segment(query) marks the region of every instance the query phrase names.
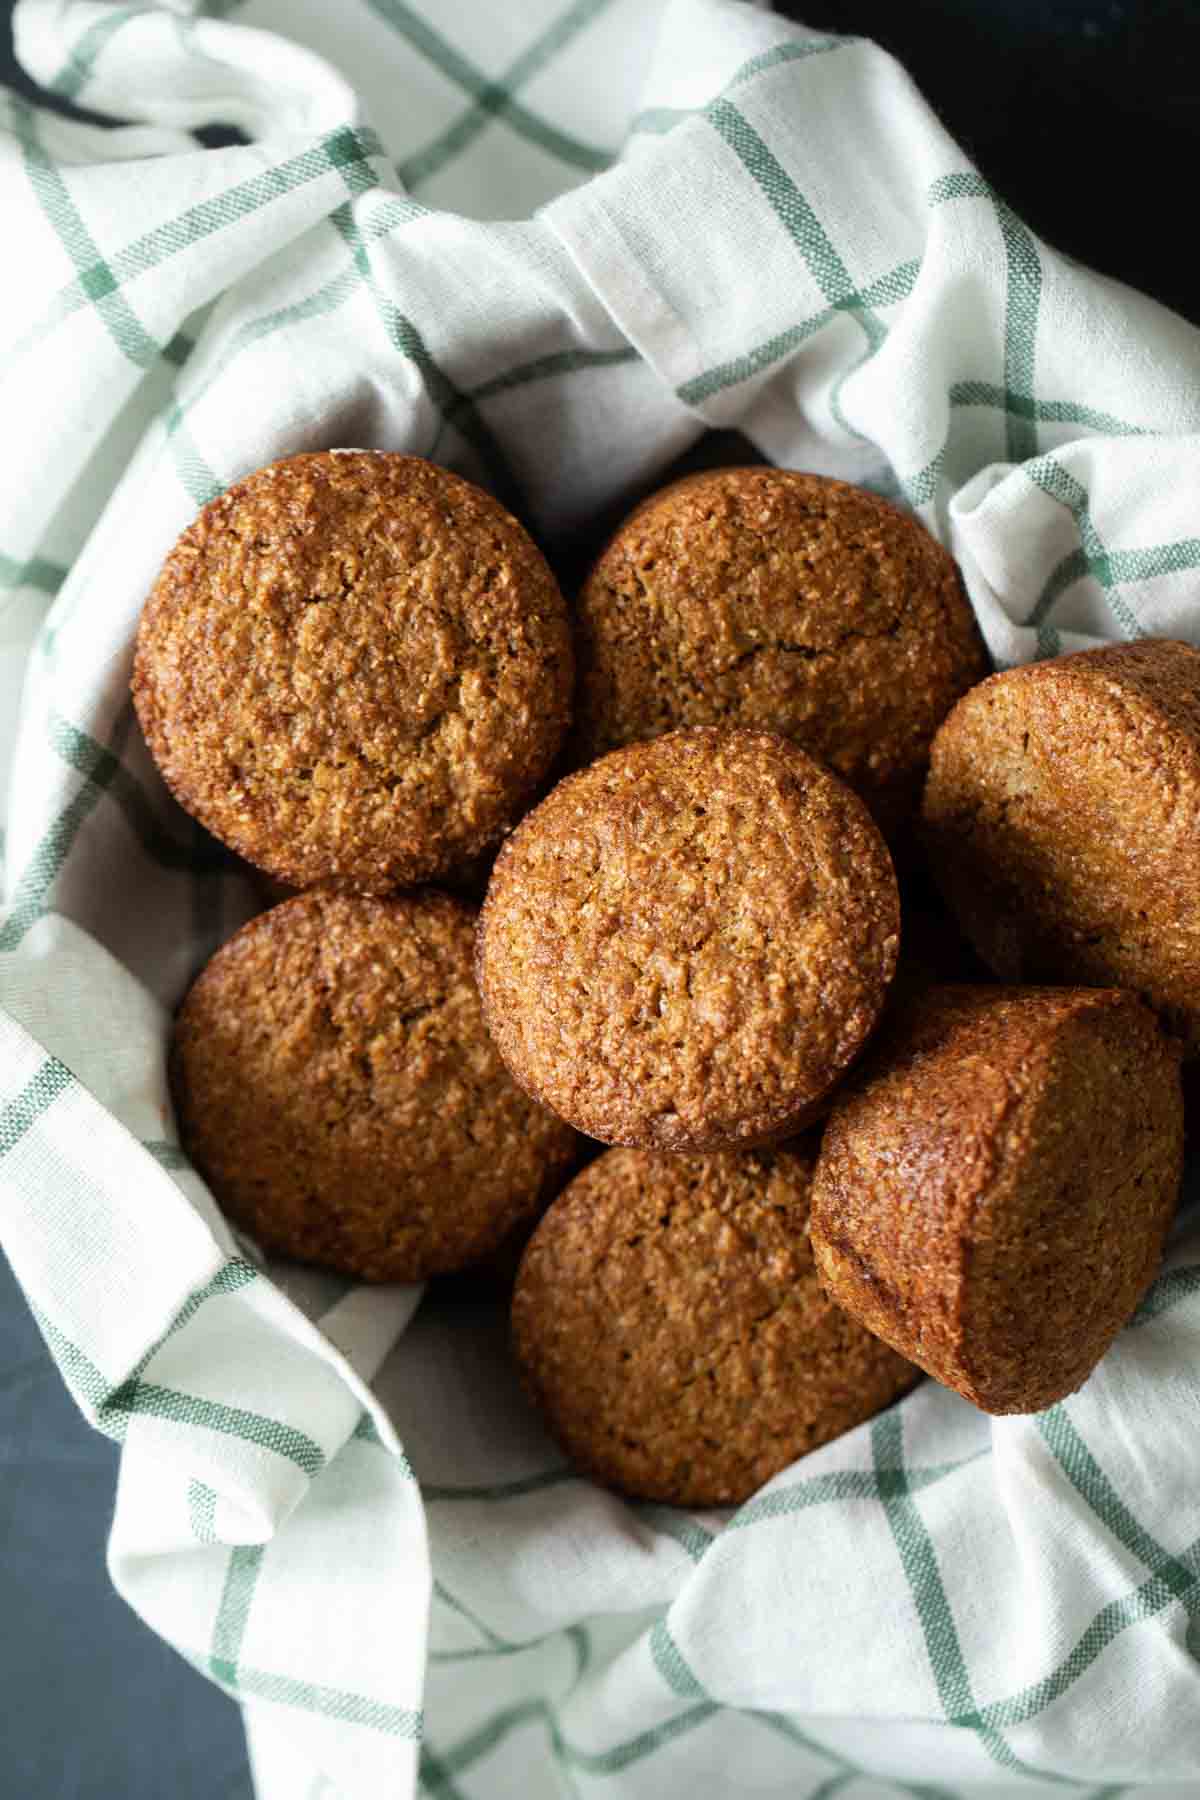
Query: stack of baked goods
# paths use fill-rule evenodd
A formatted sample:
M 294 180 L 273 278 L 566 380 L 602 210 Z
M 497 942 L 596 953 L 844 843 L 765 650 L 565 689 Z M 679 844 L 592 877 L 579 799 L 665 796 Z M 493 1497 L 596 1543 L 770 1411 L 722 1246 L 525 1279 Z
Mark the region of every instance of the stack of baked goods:
M 993 675 L 953 560 L 915 520 L 873 495 L 814 475 L 766 467 L 708 470 L 657 492 L 620 525 L 568 608 L 544 557 L 512 515 L 470 483 L 413 456 L 350 451 L 298 456 L 251 475 L 204 509 L 170 554 L 142 617 L 132 688 L 146 740 L 176 799 L 222 841 L 294 893 L 250 922 L 201 970 L 176 1019 L 171 1069 L 183 1140 L 228 1215 L 267 1249 L 375 1281 L 416 1281 L 500 1259 L 527 1238 L 512 1293 L 513 1348 L 528 1392 L 577 1466 L 627 1494 L 695 1506 L 738 1503 L 798 1456 L 874 1414 L 927 1372 L 992 1413 L 1040 1409 L 1082 1384 L 1152 1281 L 1178 1194 L 1183 1138 L 1180 1060 L 1200 1051 L 1200 651 L 1149 640 Z M 479 916 L 460 895 L 487 880 Z M 922 885 L 927 865 L 950 913 Z

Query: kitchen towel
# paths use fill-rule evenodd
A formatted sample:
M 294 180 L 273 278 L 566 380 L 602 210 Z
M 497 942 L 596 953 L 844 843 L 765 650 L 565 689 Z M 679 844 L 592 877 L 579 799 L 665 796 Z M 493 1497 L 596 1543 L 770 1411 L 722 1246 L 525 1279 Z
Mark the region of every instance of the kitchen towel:
M 243 1704 L 262 1800 L 372 1800 L 422 1791 L 441 1800 L 766 1796 L 1017 1794 L 1047 1786 L 1194 1796 L 1200 1776 L 1200 1230 L 1185 1210 L 1163 1276 L 1082 1393 L 1034 1418 L 990 1420 L 933 1384 L 779 1476 L 737 1512 L 701 1515 L 624 1502 L 571 1475 L 521 1398 L 504 1353 L 499 1309 L 421 1305 L 417 1289 L 369 1289 L 263 1260 L 230 1231 L 177 1143 L 163 1071 L 169 1015 L 195 969 L 263 900 L 248 872 L 173 806 L 146 755 L 127 684 L 138 610 L 166 550 L 196 509 L 250 469 L 290 452 L 347 444 L 417 451 L 487 483 L 554 551 L 645 484 L 712 426 L 737 426 L 767 459 L 871 485 L 914 510 L 955 554 L 997 664 L 1152 632 L 1199 640 L 1200 333 L 1156 304 L 1041 244 L 946 134 L 896 63 L 868 42 L 818 35 L 734 0 L 542 0 L 440 9 L 430 0 L 219 0 L 132 5 L 21 0 L 17 53 L 43 87 L 127 123 L 99 128 L 0 97 L 0 215 L 10 254 L 0 309 L 0 727 L 5 885 L 0 945 L 0 1238 L 78 1405 L 123 1446 L 109 1558 L 114 1582 L 147 1623 Z

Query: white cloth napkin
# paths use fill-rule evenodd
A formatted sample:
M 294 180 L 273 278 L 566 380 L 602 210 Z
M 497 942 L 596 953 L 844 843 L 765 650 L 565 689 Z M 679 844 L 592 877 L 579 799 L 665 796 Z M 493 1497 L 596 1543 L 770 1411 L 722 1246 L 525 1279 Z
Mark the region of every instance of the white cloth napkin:
M 263 1800 L 403 1797 L 419 1778 L 438 1800 L 766 1796 L 1010 1794 L 1046 1784 L 1195 1796 L 1200 1775 L 1200 1230 L 1185 1227 L 1141 1314 L 1078 1397 L 1035 1418 L 990 1421 L 934 1385 L 784 1473 L 732 1517 L 629 1505 L 569 1475 L 519 1395 L 487 1309 L 416 1310 L 416 1290 L 366 1290 L 256 1259 L 232 1237 L 177 1145 L 163 1073 L 168 1014 L 197 966 L 260 903 L 246 874 L 171 804 L 141 744 L 127 699 L 132 633 L 156 566 L 197 507 L 246 471 L 288 452 L 343 443 L 420 451 L 489 483 L 547 540 L 558 541 L 661 469 L 709 425 L 738 425 L 769 459 L 870 484 L 910 504 L 954 552 L 998 662 L 1151 631 L 1199 639 L 1200 333 L 1150 301 L 1055 254 L 1031 235 L 946 135 L 895 63 L 869 44 L 820 37 L 731 0 L 536 0 L 446 9 L 428 0 L 219 0 L 133 5 L 22 0 L 18 53 L 45 86 L 134 124 L 98 130 L 0 99 L 0 190 L 9 260 L 0 300 L 0 763 L 7 792 L 6 907 L 0 930 L 0 1237 L 78 1404 L 123 1446 L 110 1556 L 113 1580 L 146 1621 L 244 1705 Z M 212 121 L 239 126 L 248 143 L 205 150 L 189 132 Z

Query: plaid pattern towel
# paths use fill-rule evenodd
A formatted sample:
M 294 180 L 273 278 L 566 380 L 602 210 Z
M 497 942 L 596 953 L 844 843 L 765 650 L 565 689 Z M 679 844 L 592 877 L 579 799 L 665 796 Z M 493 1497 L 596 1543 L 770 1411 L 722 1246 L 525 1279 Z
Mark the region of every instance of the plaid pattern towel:
M 161 557 L 199 505 L 271 457 L 328 444 L 378 445 L 430 454 L 490 483 L 546 535 L 567 531 L 665 464 L 709 425 L 738 424 L 771 459 L 871 484 L 906 501 L 953 550 L 999 662 L 1149 631 L 1199 637 L 1200 334 L 1151 302 L 1038 243 L 939 126 L 899 69 L 870 44 L 819 37 L 729 0 L 541 0 L 453 9 L 425 0 L 175 0 L 129 5 L 22 0 L 19 54 L 46 87 L 135 123 L 101 131 L 0 98 L 0 188 L 10 259 L 0 294 L 0 756 L 7 791 L 6 906 L 0 926 L 0 1236 L 79 1406 L 123 1445 L 110 1559 L 115 1583 L 148 1623 L 244 1705 L 261 1792 L 271 1800 L 370 1800 L 422 1788 L 442 1800 L 561 1796 L 1015 1794 L 1045 1784 L 1194 1796 L 1200 1776 L 1200 1232 L 1184 1218 L 1166 1273 L 1085 1390 L 1037 1418 L 991 1422 L 933 1385 L 780 1476 L 732 1517 L 627 1505 L 568 1474 L 518 1396 L 497 1345 L 502 1321 L 418 1313 L 413 1290 L 366 1290 L 258 1260 L 232 1237 L 176 1143 L 162 1069 L 168 1014 L 193 970 L 258 904 L 242 871 L 168 802 L 133 725 L 127 690 L 135 618 Z M 190 132 L 231 121 L 250 141 L 204 151 Z

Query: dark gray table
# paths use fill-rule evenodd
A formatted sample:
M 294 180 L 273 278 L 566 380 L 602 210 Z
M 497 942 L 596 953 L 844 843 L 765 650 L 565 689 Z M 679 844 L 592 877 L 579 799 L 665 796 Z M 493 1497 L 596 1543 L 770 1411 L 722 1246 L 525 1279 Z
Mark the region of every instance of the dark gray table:
M 873 36 L 899 55 L 984 172 L 1047 240 L 1200 320 L 1200 289 L 1181 197 L 1189 193 L 1200 129 L 1200 9 L 1189 0 L 1005 0 L 817 0 L 810 6 L 788 0 L 779 8 L 813 26 Z M 117 1463 L 115 1448 L 84 1426 L 63 1388 L 4 1260 L 0 1260 L 0 1794 L 36 1800 L 250 1800 L 251 1786 L 237 1710 L 140 1624 L 108 1586 L 103 1560 Z M 0 80 L 36 93 L 12 64 L 7 24 L 13 0 L 0 0 Z
M 116 1477 L 117 1447 L 86 1427 L 64 1388 L 8 1267 L 0 1256 L 0 1636 L 0 1793 L 12 1800 L 251 1800 L 252 1792 L 239 1714 L 232 1703 L 197 1675 L 139 1621 L 111 1589 L 105 1571 L 105 1547 Z

